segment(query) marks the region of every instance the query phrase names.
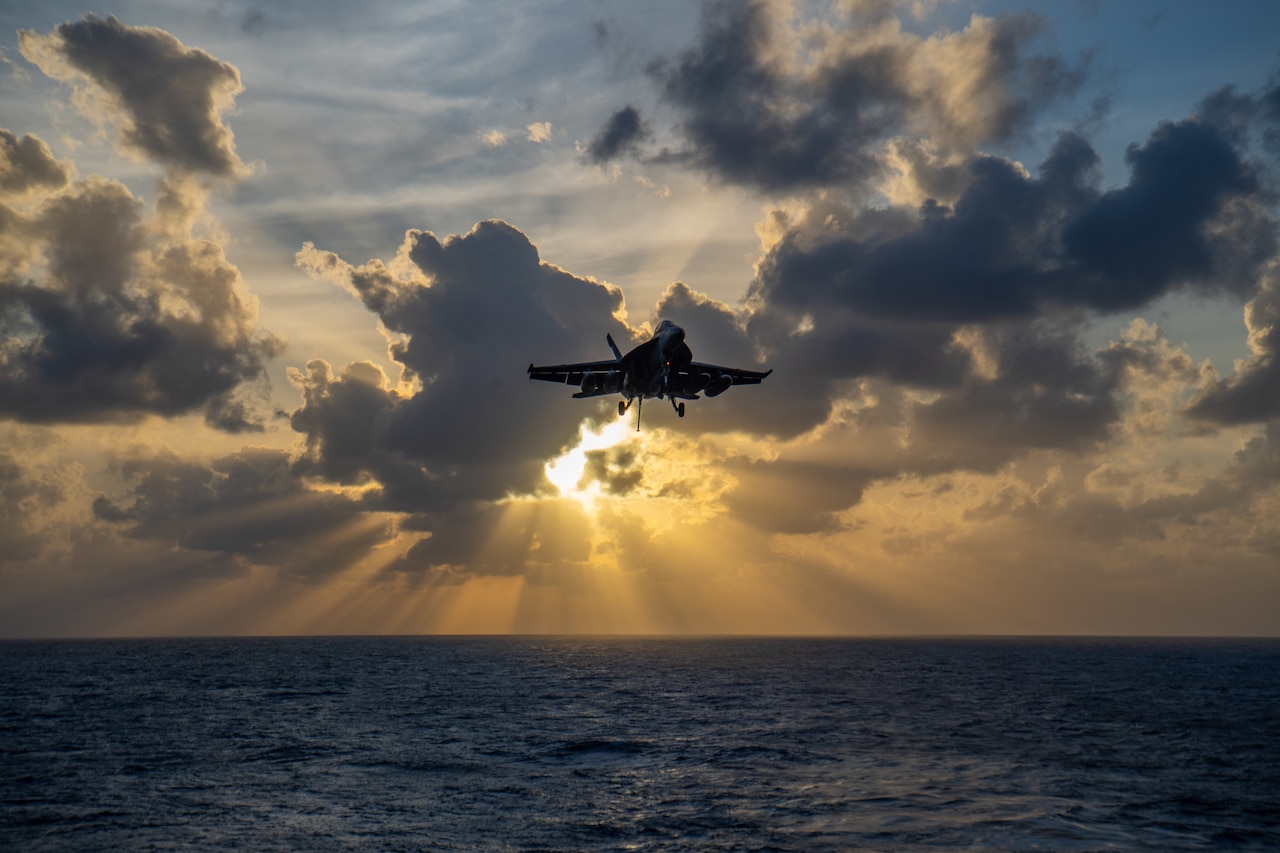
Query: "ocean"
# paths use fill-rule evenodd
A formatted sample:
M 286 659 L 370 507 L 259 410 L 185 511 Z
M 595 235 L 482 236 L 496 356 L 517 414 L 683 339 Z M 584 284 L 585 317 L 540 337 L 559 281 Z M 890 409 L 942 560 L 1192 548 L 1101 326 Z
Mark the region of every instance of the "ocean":
M 463 638 L 408 637 L 0 641 L 0 849 L 20 851 L 175 850 L 423 851 L 1280 850 L 1280 640 L 1093 639 L 698 639 L 545 637 Z

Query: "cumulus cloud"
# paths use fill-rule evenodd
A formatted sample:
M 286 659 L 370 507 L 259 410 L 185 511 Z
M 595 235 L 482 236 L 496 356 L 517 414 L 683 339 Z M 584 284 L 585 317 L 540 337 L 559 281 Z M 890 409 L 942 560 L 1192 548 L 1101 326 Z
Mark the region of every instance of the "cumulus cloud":
M 45 201 L 37 214 L 24 222 L 25 232 L 44 260 L 43 274 L 34 279 L 7 277 L 0 285 L 0 415 L 28 422 L 86 422 L 135 419 L 144 414 L 174 415 L 204 410 L 215 423 L 235 430 L 256 428 L 246 417 L 233 417 L 240 386 L 263 381 L 264 362 L 282 349 L 280 340 L 256 329 L 256 305 L 218 244 L 186 235 L 175 239 L 164 234 L 157 217 L 148 219 L 141 203 L 124 185 L 94 175 Z M 15 258 L 0 268 L 20 267 Z
M 1275 223 L 1256 163 L 1246 158 L 1226 132 L 1198 120 L 1162 125 L 1127 154 L 1132 173 L 1127 185 L 1103 191 L 1098 185 L 1097 155 L 1081 136 L 1064 133 L 1035 176 L 1003 158 L 981 156 L 970 161 L 968 184 L 951 207 L 928 201 L 917 210 L 861 208 L 818 198 L 800 215 L 777 217 L 773 243 L 758 265 L 748 302 L 753 308 L 743 327 L 750 341 L 780 373 L 810 377 L 807 395 L 837 396 L 841 381 L 871 376 L 947 394 L 967 395 L 976 420 L 995 428 L 1004 410 L 1022 412 L 1010 425 L 1029 447 L 1044 438 L 1021 419 L 1059 394 L 1062 411 L 1047 409 L 1041 427 L 1076 425 L 1082 440 L 1116 417 L 1109 399 L 1117 387 L 1114 371 L 1076 346 L 1070 330 L 1088 316 L 1137 309 L 1178 290 L 1240 299 L 1254 293 L 1276 250 Z M 825 408 L 795 401 L 790 424 L 779 424 L 780 434 L 795 434 L 820 424 Z M 956 343 L 959 334 L 984 343 L 980 359 L 972 346 Z M 950 411 L 959 398 L 947 397 L 933 411 Z M 1261 317 L 1267 300 L 1260 294 L 1255 304 Z
M 1204 420 L 1228 424 L 1266 422 L 1280 416 L 1280 265 L 1273 262 L 1261 291 L 1246 305 L 1245 316 L 1250 356 L 1236 362 L 1234 373 L 1230 377 L 1216 378 L 1191 402 L 1188 412 L 1191 416 Z
M 265 396 L 265 364 L 282 350 L 282 341 L 257 327 L 257 303 L 215 237 L 219 231 L 206 212 L 207 176 L 234 177 L 242 168 L 222 117 L 240 87 L 237 69 L 183 44 L 161 29 L 132 27 L 90 15 L 45 34 L 21 33 L 22 53 L 50 76 L 77 86 L 77 103 L 120 125 L 119 146 L 165 166 L 151 210 L 123 184 L 95 174 L 71 184 L 72 165 L 55 160 L 41 139 L 0 132 L 0 194 L 23 197 L 22 212 L 0 205 L 0 416 L 33 423 L 127 421 L 151 414 L 170 416 L 200 411 L 214 428 L 230 432 L 262 431 L 254 397 Z
M 655 62 L 650 71 L 665 101 L 677 110 L 684 147 L 658 154 L 660 160 L 691 163 L 724 180 L 773 192 L 834 185 L 863 186 L 886 175 L 886 145 L 901 137 L 928 138 L 948 152 L 1011 139 L 1024 131 L 1038 111 L 1075 92 L 1085 80 L 1084 67 L 1053 55 L 1032 53 L 1031 46 L 1044 28 L 1041 19 L 1029 14 L 992 19 L 975 16 L 964 30 L 925 38 L 903 31 L 893 4 L 867 4 L 835 10 L 836 23 L 795 20 L 790 5 L 759 0 L 749 3 L 707 2 L 696 44 L 676 58 Z M 597 138 L 631 140 L 618 112 Z M 603 160 L 629 153 L 626 147 L 600 144 L 593 159 Z
M 163 29 L 127 26 L 112 15 L 104 19 L 91 14 L 78 21 L 61 23 L 51 33 L 19 32 L 21 54 L 50 77 L 77 87 L 76 104 L 93 119 L 119 127 L 119 144 L 123 149 L 178 171 L 224 177 L 239 175 L 244 168 L 235 150 L 233 134 L 222 118 L 242 89 L 238 69 L 198 49 L 188 47 Z
M 605 334 L 625 343 L 633 331 L 617 319 L 624 305 L 618 288 L 576 276 L 541 260 L 529 238 L 506 223 L 487 220 L 467 234 L 441 240 L 429 232 L 409 231 L 394 262 L 372 261 L 359 267 L 309 245 L 298 253 L 298 263 L 311 274 L 347 286 L 400 340 L 390 352 L 420 387 L 406 397 L 395 392 L 368 366 L 354 365 L 336 377 L 327 364 L 314 362 L 294 377 L 304 390 L 304 406 L 293 414 L 294 426 L 308 435 L 308 464 L 348 482 L 370 475 L 388 488 L 387 497 L 398 509 L 418 510 L 452 499 L 496 499 L 510 491 L 531 492 L 541 480 L 541 465 L 572 437 L 584 413 L 580 407 L 546 405 L 554 386 L 532 387 L 524 375 L 524 365 L 606 358 Z
M 656 309 L 700 330 L 690 341 L 710 341 L 737 360 L 761 356 L 783 381 L 768 382 L 751 396 L 731 395 L 675 429 L 741 430 L 792 442 L 777 455 L 732 463 L 741 484 L 728 503 L 740 517 L 779 532 L 835 532 L 871 484 L 906 476 L 932 477 L 959 471 L 993 474 L 1020 458 L 1045 451 L 1086 457 L 1118 442 L 1168 430 L 1188 400 L 1194 416 L 1226 423 L 1258 422 L 1274 416 L 1274 271 L 1277 229 L 1266 163 L 1252 155 L 1246 138 L 1262 109 L 1202 110 L 1187 120 L 1163 123 L 1125 155 L 1131 173 L 1126 185 L 1103 189 L 1095 149 L 1078 133 L 1063 132 L 1035 174 L 1004 158 L 972 154 L 931 178 L 951 203 L 930 198 L 917 206 L 868 207 L 835 193 L 814 194 L 790 212 L 775 211 L 762 228 L 767 245 L 744 305 L 735 308 L 674 285 Z M 1221 381 L 1139 324 L 1124 342 L 1092 352 L 1081 340 L 1088 319 L 1145 308 L 1170 293 L 1244 300 L 1253 356 Z M 1133 384 L 1139 374 L 1147 387 L 1159 381 L 1165 402 Z M 875 456 L 840 449 L 841 442 L 872 445 Z M 815 445 L 825 448 L 827 464 L 810 464 Z
M 1139 307 L 1177 287 L 1193 287 L 1203 292 L 1249 293 L 1276 244 L 1272 228 L 1254 229 L 1253 240 L 1242 245 L 1239 229 L 1228 236 L 1213 227 L 1220 217 L 1239 213 L 1232 204 L 1257 197 L 1261 186 L 1252 170 L 1217 129 L 1192 120 L 1159 127 L 1145 144 L 1129 149 L 1131 176 L 1127 186 L 1103 192 L 1097 186 L 1097 156 L 1087 142 L 1073 134 L 1063 134 L 1035 178 L 1004 158 L 980 157 L 970 162 L 970 183 L 952 208 L 926 203 L 910 227 L 899 221 L 884 229 L 881 214 L 850 211 L 846 222 L 807 231 L 794 229 L 763 259 L 753 293 L 776 307 L 833 305 L 884 319 L 911 318 L 953 322 L 989 321 L 1032 316 L 1059 306 L 1109 311 Z M 1249 216 L 1272 222 L 1264 210 L 1253 209 Z
M 71 169 L 69 164 L 54 158 L 46 143 L 38 137 L 29 134 L 19 137 L 0 127 L 0 197 L 21 197 L 35 191 L 45 192 L 62 188 L 70 181 Z
M 526 128 L 526 139 L 532 142 L 541 144 L 547 142 L 551 139 L 552 129 L 552 122 L 543 121 L 529 124 Z

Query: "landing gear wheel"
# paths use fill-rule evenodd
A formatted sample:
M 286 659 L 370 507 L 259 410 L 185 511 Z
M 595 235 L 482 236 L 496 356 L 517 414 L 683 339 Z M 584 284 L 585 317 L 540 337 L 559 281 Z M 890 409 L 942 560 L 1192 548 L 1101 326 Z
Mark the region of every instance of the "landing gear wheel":
M 618 413 L 619 417 L 623 416 L 626 412 L 627 408 L 627 405 L 625 401 L 618 401 Z
M 682 402 L 677 405 L 676 410 L 678 417 L 683 418 L 685 415 L 685 404 Z

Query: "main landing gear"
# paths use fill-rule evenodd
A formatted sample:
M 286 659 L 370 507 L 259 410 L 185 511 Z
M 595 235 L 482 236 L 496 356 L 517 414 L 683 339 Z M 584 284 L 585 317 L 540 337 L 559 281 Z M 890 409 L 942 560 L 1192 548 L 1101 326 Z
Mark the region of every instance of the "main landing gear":
M 629 409 L 632 403 L 639 399 L 640 404 L 637 415 L 636 428 L 638 432 L 640 428 L 640 416 L 642 412 L 643 400 L 643 396 L 638 396 L 623 401 L 619 401 L 618 406 L 618 413 L 621 418 Z
M 620 400 L 617 405 L 618 415 L 620 417 L 624 416 L 634 402 L 639 401 L 637 421 L 637 430 L 639 430 L 639 415 L 642 410 L 643 402 L 643 395 L 625 400 Z M 678 417 L 683 418 L 685 415 L 685 406 L 684 402 L 678 402 L 673 398 L 669 398 L 672 404 L 674 410 Z

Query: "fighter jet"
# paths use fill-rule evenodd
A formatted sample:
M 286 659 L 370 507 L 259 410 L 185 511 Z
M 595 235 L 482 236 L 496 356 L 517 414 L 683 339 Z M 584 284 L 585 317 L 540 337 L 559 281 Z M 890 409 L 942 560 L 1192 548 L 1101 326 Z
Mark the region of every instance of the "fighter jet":
M 685 415 L 685 400 L 698 400 L 701 393 L 714 398 L 733 385 L 758 384 L 771 373 L 716 366 L 692 361 L 692 352 L 686 343 L 684 329 L 669 320 L 661 320 L 651 340 L 640 344 L 624 355 L 608 333 L 605 338 L 614 355 L 614 360 L 547 366 L 528 365 L 529 378 L 579 386 L 575 399 L 619 393 L 625 398 L 618 403 L 619 416 L 624 415 L 634 401 L 639 400 L 637 427 L 643 398 L 668 398 L 679 418 Z

